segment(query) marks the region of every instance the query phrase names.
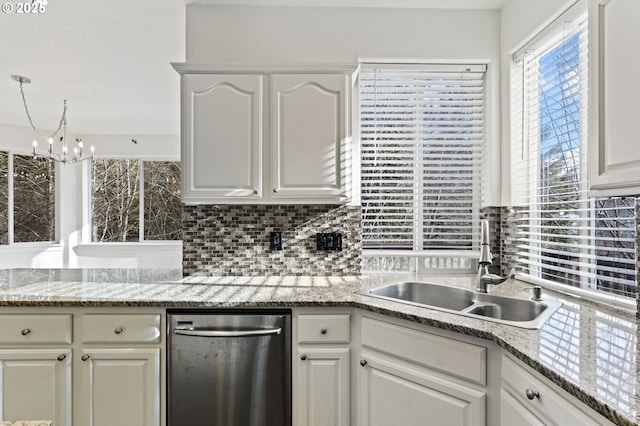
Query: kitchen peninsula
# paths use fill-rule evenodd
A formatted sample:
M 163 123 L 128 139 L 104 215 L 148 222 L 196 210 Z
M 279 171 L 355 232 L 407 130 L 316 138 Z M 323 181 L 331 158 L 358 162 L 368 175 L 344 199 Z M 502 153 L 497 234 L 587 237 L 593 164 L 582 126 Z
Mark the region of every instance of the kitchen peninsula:
M 62 270 L 15 269 L 0 271 L 0 321 L 11 321 L 15 318 L 40 317 L 72 322 L 74 316 L 104 319 L 111 313 L 124 322 L 127 314 L 143 314 L 138 319 L 146 321 L 158 332 L 155 336 L 141 335 L 132 340 L 133 347 L 145 354 L 157 349 L 160 360 L 153 363 L 159 374 L 158 387 L 164 386 L 164 313 L 166 308 L 271 307 L 291 307 L 295 317 L 310 312 L 315 315 L 338 310 L 350 313 L 354 320 L 351 326 L 351 369 L 362 368 L 361 354 L 372 351 L 358 349 L 360 331 L 356 326 L 368 321 L 388 321 L 441 335 L 492 345 L 489 355 L 499 353 L 503 355 L 488 363 L 487 415 L 497 417 L 498 404 L 500 383 L 500 366 L 515 364 L 526 366 L 527 373 L 540 379 L 575 402 L 580 401 L 593 409 L 592 416 L 620 425 L 640 424 L 638 394 L 637 323 L 633 314 L 557 293 L 552 294 L 563 301 L 563 306 L 538 330 L 530 330 L 356 294 L 362 289 L 392 282 L 411 280 L 428 281 L 474 289 L 475 275 L 448 275 L 426 276 L 379 274 L 357 276 L 309 277 L 304 276 L 268 277 L 182 277 L 181 270 L 126 270 L 108 269 Z M 68 335 L 55 342 L 19 345 L 17 339 L 0 341 L 0 354 L 21 347 L 24 352 L 69 346 L 82 333 L 84 342 L 96 343 L 101 339 L 86 337 L 91 324 L 79 327 L 67 325 Z M 530 297 L 525 284 L 511 279 L 493 291 Z M 151 410 L 161 414 L 164 406 L 162 392 L 158 389 L 159 403 L 151 401 Z M 101 351 L 89 344 L 89 350 Z M 124 343 L 118 343 L 116 354 Z M 352 396 L 352 411 L 356 404 Z

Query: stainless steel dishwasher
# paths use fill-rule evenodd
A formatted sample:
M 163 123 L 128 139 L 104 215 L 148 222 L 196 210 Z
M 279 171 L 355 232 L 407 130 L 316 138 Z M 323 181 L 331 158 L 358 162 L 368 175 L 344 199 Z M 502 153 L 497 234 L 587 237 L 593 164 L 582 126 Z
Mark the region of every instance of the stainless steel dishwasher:
M 167 389 L 168 426 L 291 426 L 291 312 L 284 310 L 243 311 L 197 310 L 169 310 L 167 317 L 168 330 Z

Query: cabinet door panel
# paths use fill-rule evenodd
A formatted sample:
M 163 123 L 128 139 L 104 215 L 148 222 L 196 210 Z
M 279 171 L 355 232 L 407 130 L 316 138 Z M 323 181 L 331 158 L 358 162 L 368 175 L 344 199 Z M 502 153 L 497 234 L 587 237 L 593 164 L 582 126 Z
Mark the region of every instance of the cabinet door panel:
M 506 391 L 501 389 L 500 420 L 502 425 L 535 426 L 545 426 L 545 423 L 542 421 Z
M 348 75 L 274 75 L 271 80 L 272 144 L 272 168 L 273 198 L 300 197 L 326 197 L 338 199 L 343 193 L 342 187 L 346 161 L 346 145 L 348 114 Z
M 185 77 L 183 93 L 184 110 L 182 151 L 183 169 L 183 198 L 185 202 L 193 201 L 197 202 L 209 198 L 258 198 L 261 192 L 262 156 L 262 85 L 263 77 L 254 75 L 193 75 Z
M 349 360 L 349 348 L 343 348 L 300 348 L 298 352 L 298 370 L 297 391 L 294 396 L 296 400 L 293 405 L 297 411 L 297 426 L 346 426 L 350 425 Z
M 79 370 L 80 378 L 79 400 L 80 404 L 78 412 L 80 424 L 90 426 L 158 426 L 160 422 L 160 382 L 159 349 L 85 349 Z
M 52 420 L 56 426 L 71 426 L 71 351 L 67 349 L 34 350 L 0 350 L 0 382 L 1 386 L 0 395 L 0 420 Z
M 612 196 L 635 195 L 640 193 L 640 151 L 638 147 L 637 127 L 635 123 L 640 113 L 640 105 L 637 101 L 640 97 L 640 87 L 637 83 L 637 70 L 640 65 L 640 57 L 629 53 L 637 51 L 637 42 L 640 38 L 640 28 L 634 18 L 640 14 L 640 3 L 636 0 L 591 0 L 589 15 L 589 79 L 590 85 L 589 150 L 590 154 L 589 169 L 590 192 L 592 196 Z
M 368 362 L 363 369 L 364 379 L 361 384 L 361 421 L 368 426 L 387 426 L 393 424 L 400 424 L 404 426 L 457 426 L 484 425 L 486 416 L 485 409 L 485 393 L 473 388 L 461 385 L 431 374 L 426 370 L 414 367 L 399 360 L 384 360 L 371 354 L 362 353 L 362 358 Z

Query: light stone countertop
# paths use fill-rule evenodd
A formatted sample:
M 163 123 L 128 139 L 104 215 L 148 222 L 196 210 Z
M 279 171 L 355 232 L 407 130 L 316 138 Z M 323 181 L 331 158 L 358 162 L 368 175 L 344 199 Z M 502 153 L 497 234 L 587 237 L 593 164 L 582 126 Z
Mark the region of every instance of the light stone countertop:
M 335 306 L 354 307 L 493 341 L 614 423 L 620 425 L 640 425 L 640 360 L 637 356 L 638 330 L 635 313 L 618 310 L 548 290 L 543 292 L 563 301 L 563 306 L 538 330 L 529 330 L 468 317 L 357 294 L 359 290 L 393 282 L 417 280 L 474 289 L 476 275 L 448 275 L 378 274 L 336 277 L 287 276 L 283 277 L 182 277 L 181 270 L 109 269 L 66 270 L 25 269 L 0 270 L 0 306 L 9 307 L 27 306 L 112 307 L 128 306 L 185 307 L 266 307 Z M 529 284 L 512 280 L 491 289 L 493 293 L 530 297 Z

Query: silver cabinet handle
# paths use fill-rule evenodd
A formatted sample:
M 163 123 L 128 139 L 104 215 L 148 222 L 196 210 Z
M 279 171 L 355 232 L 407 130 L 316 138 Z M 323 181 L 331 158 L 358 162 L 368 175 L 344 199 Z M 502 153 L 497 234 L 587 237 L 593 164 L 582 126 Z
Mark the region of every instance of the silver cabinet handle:
M 21 335 L 26 336 L 31 333 L 31 330 L 29 328 L 25 328 L 21 330 Z
M 540 395 L 538 391 L 535 391 L 531 389 L 526 389 L 525 393 L 527 398 L 530 400 L 534 400 L 536 398 L 540 398 Z
M 175 334 L 188 336 L 209 337 L 244 337 L 255 336 L 276 335 L 281 334 L 282 330 L 281 328 L 247 330 L 233 330 L 229 331 L 225 330 L 209 329 L 186 328 L 184 329 L 175 329 Z
M 115 327 L 114 333 L 118 335 L 122 333 L 125 330 L 121 327 L 117 327 L 116 329 Z
M 87 354 L 83 354 L 81 358 L 83 360 L 81 361 L 86 361 L 91 357 Z
M 304 361 L 307 359 L 307 356 L 303 354 L 303 355 L 300 356 L 300 359 Z
M 324 328 L 320 330 L 320 332 L 322 335 L 326 335 L 328 330 L 325 328 Z
M 258 190 L 256 189 L 254 189 L 253 192 L 254 195 L 257 195 L 258 194 Z
M 58 355 L 57 359 L 58 361 L 62 361 L 66 359 L 66 355 L 65 354 L 62 354 Z
M 363 367 L 367 365 L 367 361 L 365 360 L 361 360 L 360 363 L 361 367 L 362 365 Z
M 278 189 L 274 188 L 273 191 L 274 193 L 278 193 Z

